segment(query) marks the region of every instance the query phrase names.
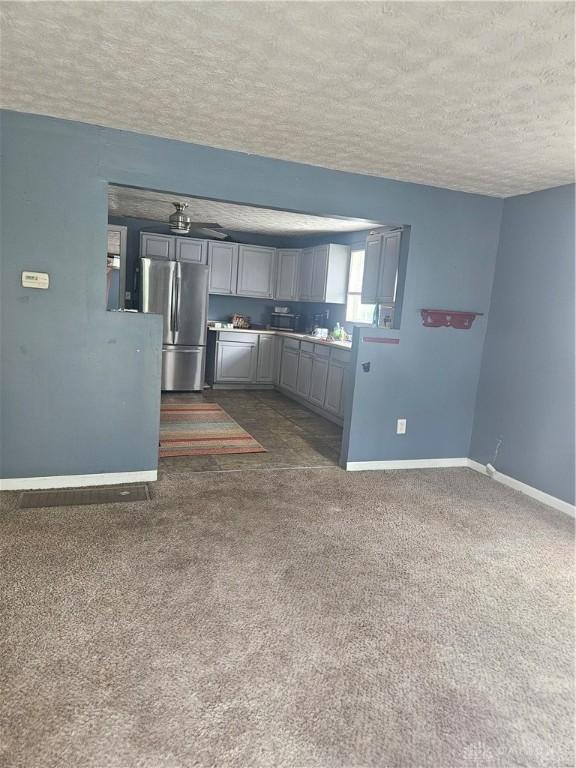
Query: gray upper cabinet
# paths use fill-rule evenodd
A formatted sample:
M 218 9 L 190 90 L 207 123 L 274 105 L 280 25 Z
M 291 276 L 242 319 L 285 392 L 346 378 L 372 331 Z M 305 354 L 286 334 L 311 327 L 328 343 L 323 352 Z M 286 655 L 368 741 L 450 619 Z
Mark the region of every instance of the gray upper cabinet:
M 209 293 L 220 294 L 235 294 L 236 290 L 238 266 L 238 245 L 233 243 L 224 242 L 208 241 L 208 264 L 210 268 Z
M 302 249 L 278 249 L 267 247 L 142 232 L 141 237 L 140 256 L 207 264 L 210 268 L 209 293 L 288 301 L 305 301 L 346 304 L 350 252 L 348 245 L 328 244 Z M 375 272 L 373 281 L 365 278 L 363 289 L 369 285 L 372 293 L 379 291 L 387 297 L 394 288 L 390 288 L 390 274 L 397 268 L 397 255 L 394 263 L 392 243 L 384 249 L 386 256 L 384 268 L 380 272 L 382 248 L 382 239 L 376 239 L 374 246 Z M 371 251 L 367 256 L 367 264 L 371 262 Z
M 174 258 L 174 238 L 170 236 L 150 233 L 141 233 L 140 248 L 140 255 L 144 257 L 160 258 L 169 260 Z
M 380 303 L 386 305 L 393 305 L 395 301 L 398 267 L 402 231 L 395 231 L 372 235 L 368 238 L 366 243 L 362 289 L 362 302 L 371 304 Z
M 301 251 L 299 285 L 299 298 L 304 301 L 310 301 L 312 297 L 313 255 L 314 257 L 314 248 L 306 248 Z
M 239 295 L 260 298 L 272 298 L 274 294 L 276 270 L 276 250 L 273 248 L 240 244 L 238 252 L 238 270 L 236 294 Z
M 401 236 L 401 232 L 395 232 L 384 236 L 382 246 L 378 284 L 378 302 L 384 304 L 394 304 L 395 300 Z
M 310 300 L 320 302 L 325 301 L 328 266 L 329 256 L 329 245 L 323 245 L 314 248 L 312 259 L 312 271 L 310 295 Z
M 347 245 L 331 244 L 327 246 L 320 246 L 320 248 L 328 248 L 327 259 L 327 265 L 325 271 L 325 289 L 323 297 L 323 301 L 330 303 L 338 303 L 345 304 L 347 299 L 347 293 L 350 263 L 350 249 Z
M 302 250 L 300 266 L 300 299 L 304 301 L 335 303 L 345 304 L 346 300 L 349 268 L 350 250 L 348 246 L 336 244 L 328 244 Z
M 175 237 L 175 258 L 179 261 L 207 264 L 208 241 L 199 239 L 191 238 Z
M 279 249 L 277 252 L 277 270 L 276 291 L 275 298 L 288 301 L 296 301 L 299 297 L 299 265 L 301 252 L 300 249 Z
M 377 304 L 378 280 L 380 265 L 380 255 L 382 242 L 380 235 L 372 235 L 367 238 L 365 250 L 363 280 L 362 281 L 362 303 L 371 304 Z

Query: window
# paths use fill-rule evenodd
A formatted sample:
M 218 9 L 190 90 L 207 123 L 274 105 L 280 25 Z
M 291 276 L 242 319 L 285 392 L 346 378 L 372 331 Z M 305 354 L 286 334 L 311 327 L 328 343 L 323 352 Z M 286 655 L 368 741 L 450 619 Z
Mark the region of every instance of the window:
M 127 226 L 108 225 L 107 234 L 106 272 L 107 284 L 106 305 L 108 310 L 113 310 L 124 309 L 126 296 L 125 289 L 125 270 L 126 266 L 125 261 L 126 253 L 127 231 Z
M 346 308 L 346 321 L 350 322 L 372 324 L 376 304 L 362 304 L 361 299 L 362 283 L 363 277 L 365 252 L 363 248 L 358 248 L 351 251 L 350 267 L 348 289 Z

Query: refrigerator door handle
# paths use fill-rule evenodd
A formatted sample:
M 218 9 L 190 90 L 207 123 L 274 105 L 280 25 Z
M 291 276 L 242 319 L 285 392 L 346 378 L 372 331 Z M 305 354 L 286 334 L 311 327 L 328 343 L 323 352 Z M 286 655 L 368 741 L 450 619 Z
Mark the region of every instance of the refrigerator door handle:
M 170 320 L 170 329 L 173 334 L 175 327 L 175 309 L 176 301 L 175 303 L 176 287 L 176 276 L 174 267 L 171 276 L 170 299 L 170 310 L 169 314 Z M 174 343 L 174 339 L 172 337 L 171 343 Z
M 178 321 L 180 310 L 180 303 L 181 281 L 179 265 L 177 263 L 175 273 L 175 286 L 174 319 L 174 331 L 179 331 L 179 326 Z

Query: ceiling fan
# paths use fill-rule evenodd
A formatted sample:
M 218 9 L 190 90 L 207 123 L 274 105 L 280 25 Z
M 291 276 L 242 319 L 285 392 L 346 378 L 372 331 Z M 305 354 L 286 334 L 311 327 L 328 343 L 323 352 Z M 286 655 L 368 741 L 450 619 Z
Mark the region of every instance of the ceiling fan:
M 182 235 L 186 235 L 192 232 L 204 233 L 220 239 L 224 239 L 228 236 L 220 230 L 223 228 L 217 223 L 192 221 L 190 217 L 185 213 L 185 209 L 189 206 L 187 202 L 171 202 L 175 209 L 170 215 L 168 221 L 171 232 Z
M 165 200 L 164 202 L 173 205 L 175 209 L 168 217 L 168 222 L 164 217 L 160 219 L 149 214 L 145 217 L 149 220 L 160 222 L 162 226 L 156 227 L 152 227 L 148 226 L 147 229 L 152 232 L 166 232 L 166 226 L 176 235 L 188 235 L 191 233 L 210 238 L 221 240 L 231 240 L 232 238 L 224 232 L 222 232 L 222 225 L 214 222 L 202 221 L 194 221 L 184 212 L 188 207 L 188 203 L 180 202 L 175 203 L 171 200 Z M 131 218 L 140 218 L 141 214 L 124 213 L 120 210 L 119 214 Z

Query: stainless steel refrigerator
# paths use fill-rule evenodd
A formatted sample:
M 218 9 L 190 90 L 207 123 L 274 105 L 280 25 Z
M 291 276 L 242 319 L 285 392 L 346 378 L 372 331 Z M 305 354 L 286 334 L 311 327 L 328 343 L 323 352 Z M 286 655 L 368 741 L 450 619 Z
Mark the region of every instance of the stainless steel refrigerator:
M 207 265 L 140 257 L 140 311 L 150 313 L 161 314 L 163 319 L 162 376 L 162 390 L 173 391 L 202 390 L 204 383 L 208 296 L 208 269 Z

